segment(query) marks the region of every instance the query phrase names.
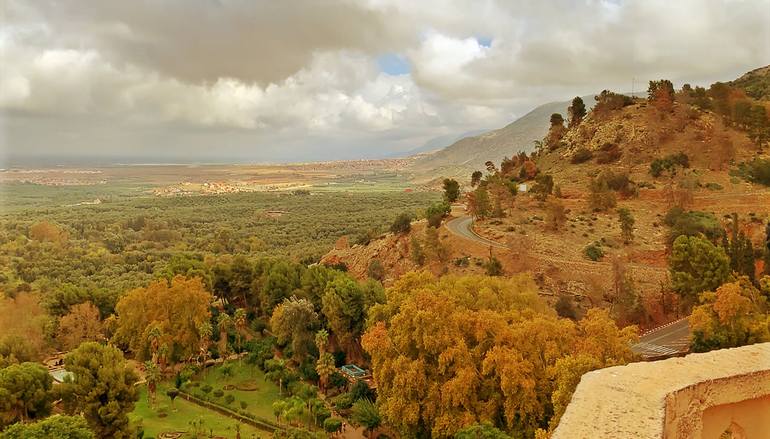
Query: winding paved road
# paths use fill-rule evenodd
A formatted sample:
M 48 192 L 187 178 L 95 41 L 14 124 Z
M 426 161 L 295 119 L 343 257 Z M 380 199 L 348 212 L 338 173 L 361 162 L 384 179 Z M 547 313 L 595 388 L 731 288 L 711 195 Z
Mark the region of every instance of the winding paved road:
M 690 335 L 688 320 L 684 318 L 653 330 L 640 337 L 640 342 L 632 346 L 632 350 L 636 353 L 647 359 L 659 359 L 679 355 L 688 351 L 689 347 Z
M 473 221 L 472 217 L 466 215 L 455 218 L 445 223 L 448 230 L 453 234 L 485 246 L 504 249 L 509 247 L 505 245 L 480 236 L 472 230 L 472 225 Z

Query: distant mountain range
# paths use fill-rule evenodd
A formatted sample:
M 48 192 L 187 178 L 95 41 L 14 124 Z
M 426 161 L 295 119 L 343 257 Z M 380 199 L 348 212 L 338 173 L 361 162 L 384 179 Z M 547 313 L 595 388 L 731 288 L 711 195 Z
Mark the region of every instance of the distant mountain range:
M 542 105 L 502 128 L 462 138 L 441 150 L 418 159 L 413 166 L 415 172 L 419 173 L 426 172 L 437 173 L 450 176 L 468 174 L 467 170 L 483 169 L 485 161 L 490 160 L 498 164 L 505 156 L 509 157 L 520 151 L 531 152 L 534 148 L 534 141 L 542 139 L 547 132 L 551 113 L 560 113 L 566 117 L 567 109 L 571 101 L 553 102 Z M 594 100 L 592 95 L 583 97 L 587 106 L 592 106 Z
M 412 169 L 417 175 L 468 176 L 470 171 L 483 169 L 486 161 L 498 163 L 505 157 L 510 157 L 520 151 L 531 153 L 535 147 L 534 142 L 543 138 L 547 133 L 551 114 L 558 113 L 567 118 L 567 109 L 571 103 L 571 99 L 567 101 L 547 103 L 537 107 L 518 119 L 502 128 L 460 138 L 449 146 L 420 158 L 413 164 Z M 592 108 L 595 102 L 593 94 L 581 97 L 588 108 Z M 637 97 L 644 93 L 635 93 Z

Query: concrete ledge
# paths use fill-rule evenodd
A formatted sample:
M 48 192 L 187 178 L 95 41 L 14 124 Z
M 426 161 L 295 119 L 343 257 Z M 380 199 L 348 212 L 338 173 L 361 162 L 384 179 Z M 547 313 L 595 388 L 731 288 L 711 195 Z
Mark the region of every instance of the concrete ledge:
M 738 348 L 722 350 L 653 362 L 636 363 L 589 372 L 583 376 L 567 409 L 553 435 L 553 439 L 608 438 L 697 438 L 718 438 L 731 424 L 734 437 L 760 437 L 770 431 L 770 358 L 770 342 Z

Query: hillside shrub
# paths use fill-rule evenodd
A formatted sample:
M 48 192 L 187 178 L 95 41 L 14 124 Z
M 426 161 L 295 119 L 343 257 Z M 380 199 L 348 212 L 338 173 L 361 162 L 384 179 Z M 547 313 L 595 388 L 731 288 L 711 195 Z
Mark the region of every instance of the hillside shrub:
M 600 244 L 595 242 L 589 245 L 584 248 L 584 255 L 589 259 L 593 261 L 598 261 L 603 258 L 604 252 Z
M 325 432 L 330 433 L 336 433 L 341 429 L 343 422 L 340 418 L 331 417 L 324 420 L 323 424 L 323 428 Z
M 411 222 L 412 218 L 408 213 L 400 213 L 395 219 L 390 227 L 390 231 L 395 234 L 399 234 L 406 233 L 410 230 L 411 226 Z
M 739 172 L 744 178 L 753 183 L 761 184 L 766 186 L 770 186 L 770 159 L 761 159 L 757 158 L 750 162 L 741 164 L 739 168 Z
M 570 160 L 572 164 L 578 164 L 586 162 L 593 158 L 593 152 L 585 147 L 579 147 L 572 156 Z
M 425 215 L 428 223 L 431 227 L 438 228 L 441 224 L 442 220 L 450 213 L 451 207 L 449 203 L 445 202 L 441 202 L 433 204 L 426 209 Z
M 347 392 L 339 395 L 335 397 L 331 400 L 333 404 L 337 410 L 346 410 L 350 409 L 355 401 L 353 397 L 352 393 Z
M 229 394 L 225 396 L 224 400 L 225 404 L 229 405 L 233 403 L 235 401 L 235 397 L 231 394 Z
M 484 263 L 484 268 L 488 276 L 499 276 L 503 274 L 503 269 L 502 264 L 496 257 L 492 256 Z
M 607 90 L 603 90 L 598 96 L 595 96 L 596 103 L 594 107 L 594 113 L 600 115 L 610 111 L 616 110 L 624 107 L 625 106 L 633 104 L 633 100 L 631 97 Z
M 574 320 L 577 318 L 577 312 L 573 300 L 567 294 L 562 294 L 557 301 L 554 306 L 554 308 L 559 316 L 564 318 L 568 318 Z
M 219 398 L 223 396 L 224 395 L 224 391 L 222 389 L 218 389 L 213 392 L 213 396 Z
M 673 243 L 676 238 L 683 235 L 688 236 L 694 236 L 703 235 L 712 242 L 716 242 L 724 235 L 724 230 L 716 217 L 710 213 L 698 211 L 685 211 L 678 207 L 674 207 L 669 210 L 664 218 L 664 223 L 670 227 L 668 242 Z
M 680 152 L 681 153 L 672 154 L 662 158 L 656 159 L 651 162 L 649 171 L 652 176 L 657 178 L 665 172 L 668 172 L 672 174 L 676 173 L 677 168 L 690 168 L 689 158 L 686 153 Z
M 605 143 L 599 150 L 596 154 L 596 160 L 597 164 L 607 164 L 615 162 L 619 160 L 622 156 L 622 152 L 617 144 L 609 143 Z

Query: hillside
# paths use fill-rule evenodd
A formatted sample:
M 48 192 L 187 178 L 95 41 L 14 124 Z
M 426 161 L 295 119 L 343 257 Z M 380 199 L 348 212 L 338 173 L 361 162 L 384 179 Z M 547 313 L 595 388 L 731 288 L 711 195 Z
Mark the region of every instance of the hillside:
M 748 72 L 739 78 L 729 83 L 734 87 L 740 88 L 749 96 L 758 100 L 770 100 L 770 65 L 768 65 Z
M 647 326 L 672 319 L 677 312 L 667 267 L 671 241 L 679 233 L 708 233 L 715 238 L 731 228 L 733 212 L 738 217 L 737 227 L 757 249 L 764 247 L 764 226 L 770 218 L 770 188 L 745 175 L 746 164 L 768 159 L 767 148 L 759 147 L 749 128 L 694 103 L 691 95 L 681 91 L 663 104 L 608 93 L 606 101 L 614 104 L 591 110 L 579 125 L 565 130 L 559 141 L 527 157 L 518 156 L 485 176 L 479 187 L 464 197 L 469 213 L 458 206 L 452 216 L 477 215 L 473 231 L 485 238 L 507 245 L 508 249 L 494 249 L 451 233 L 444 225 L 439 231 L 441 251 L 425 250 L 426 243 L 433 248 L 422 224 L 415 226 L 408 237 L 388 235 L 366 246 L 338 249 L 325 256 L 327 260 L 346 263 L 357 276 L 365 276 L 368 265 L 373 259 L 381 260 L 390 279 L 410 270 L 426 268 L 435 273 L 452 272 L 469 273 L 486 271 L 490 255 L 500 261 L 504 274 L 532 271 L 543 295 L 553 302 L 574 303 L 578 310 L 600 305 L 613 309 L 619 322 L 631 322 Z M 709 107 L 728 109 L 747 98 L 736 92 L 725 94 L 726 103 L 709 96 Z M 634 219 L 631 238 L 625 236 L 621 230 L 617 208 L 626 208 Z M 428 255 L 424 265 L 415 264 L 409 243 L 417 241 Z M 510 195 L 508 187 L 525 183 L 529 192 Z M 634 297 L 618 297 L 619 285 L 629 285 Z M 483 212 L 477 200 L 483 197 L 488 200 Z M 471 145 L 474 139 L 466 139 L 455 145 Z M 549 109 L 541 113 L 544 123 L 548 122 Z M 460 181 L 465 185 L 470 179 L 469 172 Z M 765 116 L 764 129 L 770 128 L 770 121 Z M 762 262 L 757 260 L 756 271 L 762 271 Z M 496 144 L 505 144 L 505 139 L 498 138 Z
M 469 137 L 463 138 L 445 148 L 423 157 L 415 162 L 411 168 L 418 174 L 439 174 L 448 176 L 465 175 L 477 169 L 483 169 L 486 161 L 500 162 L 505 156 L 510 156 L 519 151 L 531 152 L 534 148 L 534 141 L 542 139 L 548 129 L 548 117 L 555 112 L 565 114 L 570 101 L 563 102 L 552 102 L 539 106 L 515 121 L 502 128 Z M 589 106 L 593 101 L 592 95 L 582 98 Z

